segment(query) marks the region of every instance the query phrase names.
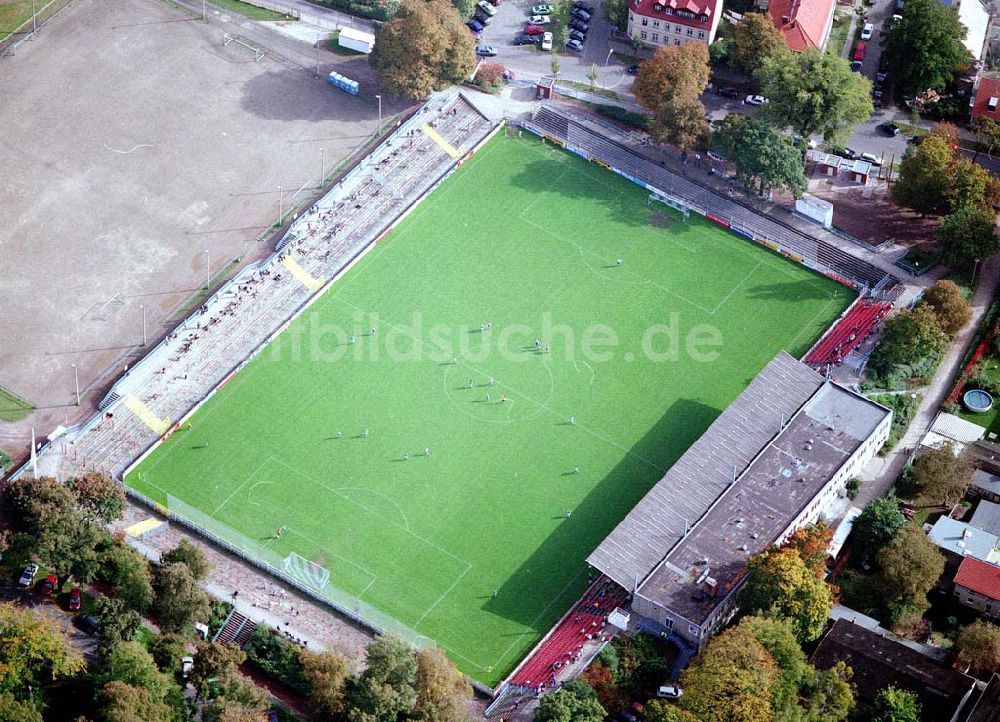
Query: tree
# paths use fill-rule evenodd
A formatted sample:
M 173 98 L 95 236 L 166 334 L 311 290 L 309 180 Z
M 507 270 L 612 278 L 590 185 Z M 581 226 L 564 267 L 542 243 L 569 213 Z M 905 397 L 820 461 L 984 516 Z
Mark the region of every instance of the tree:
M 559 74 L 560 70 L 560 63 L 557 56 L 553 54 L 550 60 L 550 70 L 553 77 L 557 78 Z
M 476 6 L 476 0 L 452 0 L 452 3 L 459 15 L 464 18 L 470 17 L 474 13 Z
M 975 468 L 969 456 L 963 452 L 956 457 L 954 448 L 950 442 L 936 448 L 928 449 L 917 458 L 913 465 L 913 480 L 926 496 L 948 506 L 960 500 L 971 482 Z
M 886 59 L 889 75 L 895 78 L 900 85 L 917 93 L 930 89 L 941 90 L 950 82 L 955 71 L 970 63 L 970 54 L 963 44 L 966 33 L 965 27 L 961 24 L 956 7 L 943 5 L 935 0 L 907 0 L 906 9 L 901 20 L 895 23 L 884 37 L 883 55 Z
M 389 635 L 381 635 L 367 646 L 367 666 L 352 691 L 349 718 L 352 722 L 394 722 L 400 714 L 408 711 L 416 692 L 413 687 L 416 671 L 416 662 L 412 648 L 399 638 Z
M 544 696 L 534 714 L 534 722 L 602 722 L 606 716 L 606 712 L 597 699 L 593 691 L 582 682 L 570 682 L 561 689 L 551 694 Z
M 920 722 L 920 706 L 914 693 L 890 686 L 880 692 L 874 701 L 870 718 L 871 722 Z
M 976 620 L 971 624 L 964 626 L 959 633 L 956 643 L 956 647 L 958 651 L 958 660 L 962 665 L 967 665 L 974 674 L 989 676 L 1000 668 L 1000 626 L 981 620 Z
M 29 687 L 37 687 L 50 683 L 54 680 L 71 677 L 83 671 L 84 665 L 81 655 L 72 645 L 60 626 L 55 621 L 42 617 L 33 611 L 7 603 L 0 605 L 0 692 L 10 692 L 16 695 L 26 694 Z
M 833 599 L 831 588 L 804 563 L 797 549 L 769 549 L 748 560 L 746 581 L 740 594 L 740 606 L 746 613 L 753 614 L 759 612 L 774 614 L 790 621 L 797 639 L 803 643 L 816 639 L 822 631 L 832 605 Z
M 587 69 L 586 76 L 590 82 L 591 89 L 593 89 L 597 79 L 599 76 L 599 71 L 598 66 L 593 62 Z
M 68 485 L 76 495 L 77 503 L 87 518 L 102 524 L 108 524 L 119 519 L 123 516 L 125 505 L 125 494 L 122 485 L 107 475 L 101 473 L 91 472 L 69 480 Z
M 350 669 L 348 661 L 341 655 L 330 652 L 319 653 L 303 649 L 299 655 L 303 670 L 303 674 L 311 690 L 308 697 L 313 716 L 319 720 L 336 720 L 341 718 L 346 708 L 346 697 L 347 683 L 350 677 Z
M 815 672 L 811 682 L 806 687 L 804 705 L 807 710 L 802 722 L 841 722 L 849 717 L 854 707 L 854 699 L 850 682 L 854 672 L 843 662 L 839 662 L 829 669 Z
M 695 147 L 707 136 L 708 128 L 704 107 L 698 98 L 707 85 L 709 77 L 708 49 L 703 43 L 687 43 L 682 45 L 658 48 L 651 59 L 642 63 L 633 88 L 637 101 L 655 114 L 650 127 L 650 135 L 658 142 L 671 144 L 682 150 L 689 150 Z
M 422 649 L 416 656 L 415 688 L 417 699 L 415 710 L 421 717 L 429 722 L 461 722 L 469 717 L 469 707 L 472 697 L 472 688 L 465 676 L 458 671 L 442 650 L 436 647 Z
M 872 355 L 871 362 L 876 371 L 881 374 L 889 374 L 896 365 L 917 363 L 940 350 L 945 339 L 936 316 L 929 306 L 919 305 L 911 311 L 904 308 L 885 322 L 882 338 Z
M 186 565 L 195 579 L 199 581 L 205 578 L 210 570 L 210 566 L 202 549 L 186 538 L 182 538 L 176 547 L 163 554 L 160 561 L 161 565 L 176 563 L 182 563 Z
M 230 644 L 218 644 L 208 640 L 197 643 L 194 664 L 189 676 L 189 680 L 201 699 L 211 698 L 212 682 L 220 678 L 228 677 L 233 674 L 238 666 L 246 660 L 246 655 L 240 648 Z
M 98 701 L 103 713 L 102 719 L 108 722 L 174 722 L 174 712 L 166 703 L 153 697 L 147 690 L 134 687 L 119 681 L 112 681 L 105 685 L 98 694 Z
M 202 722 L 261 722 L 265 719 L 269 705 L 267 695 L 248 678 L 238 673 L 230 673 L 220 680 L 218 686 L 218 695 L 202 708 Z
M 389 93 L 411 99 L 422 99 L 435 90 L 441 90 L 460 82 L 471 74 L 475 66 L 474 39 L 465 26 L 462 17 L 447 0 L 404 0 L 392 18 L 381 29 L 374 49 L 369 57 L 381 86 Z
M 643 717 L 646 722 L 700 722 L 693 714 L 682 708 L 668 701 L 660 699 L 655 699 L 648 702 L 643 709 Z
M 917 524 L 905 524 L 878 554 L 878 560 L 881 570 L 879 574 L 878 585 L 884 596 L 885 605 L 893 618 L 906 609 L 922 612 L 928 608 L 927 594 L 940 577 L 944 569 L 944 557 L 936 546 L 927 537 Z
M 903 158 L 899 167 L 899 178 L 891 189 L 892 198 L 898 204 L 912 209 L 923 215 L 944 213 L 948 209 L 951 184 L 950 169 L 954 159 L 954 152 L 945 139 L 937 135 L 930 135 L 921 144 L 912 156 Z
M 951 187 L 948 195 L 949 205 L 952 210 L 970 206 L 983 206 L 988 204 L 986 200 L 990 185 L 991 176 L 986 169 L 964 156 L 958 156 L 953 164 L 951 172 L 952 176 Z
M 773 690 L 778 673 L 774 659 L 757 640 L 749 627 L 740 625 L 726 630 L 710 641 L 706 647 L 694 660 L 681 676 L 681 685 L 685 691 L 678 704 L 701 722 L 770 722 L 773 718 L 772 702 Z
M 613 27 L 621 31 L 626 30 L 628 22 L 628 0 L 605 0 L 602 6 L 605 17 Z
M 766 13 L 751 12 L 744 15 L 741 21 L 735 27 L 733 58 L 738 69 L 751 75 L 774 53 L 786 48 L 783 36 Z
M 759 183 L 759 192 L 764 196 L 771 188 L 783 188 L 799 197 L 807 188 L 800 151 L 793 146 L 791 139 L 776 130 L 762 120 L 735 113 L 727 116 L 719 125 L 712 139 L 713 145 L 723 153 L 737 168 L 736 178 L 749 190 Z
M 850 63 L 840 56 L 814 49 L 799 53 L 793 53 L 787 50 L 771 53 L 756 72 L 762 84 L 762 91 L 771 101 L 765 108 L 765 114 L 782 127 L 789 125 L 804 137 L 820 132 L 828 143 L 841 144 L 845 142 L 853 126 L 869 118 L 872 112 L 871 83 L 861 74 L 851 72 Z
M 156 595 L 153 610 L 157 616 L 160 627 L 166 631 L 179 632 L 187 629 L 198 619 L 208 619 L 209 607 L 206 596 L 198 586 L 197 582 L 186 564 L 176 562 L 158 566 L 154 575 L 154 588 Z
M 4 722 L 43 722 L 43 718 L 41 714 L 34 704 L 29 701 L 20 701 L 8 692 L 0 693 L 0 719 Z
M 898 531 L 905 524 L 906 520 L 895 497 L 874 499 L 867 504 L 860 515 L 855 518 L 852 528 L 854 540 L 853 545 L 854 552 L 862 559 L 874 559 L 882 548 L 891 541 Z
M 187 640 L 181 634 L 169 633 L 152 634 L 147 643 L 147 648 L 161 671 L 170 674 L 180 671 L 182 658 L 187 655 Z
M 784 545 L 785 549 L 795 549 L 799 554 L 804 564 L 821 579 L 826 573 L 826 564 L 828 557 L 828 549 L 834 532 L 826 523 L 819 522 L 812 525 L 796 530 Z
M 989 118 L 982 116 L 978 116 L 972 119 L 972 128 L 976 141 L 976 152 L 972 160 L 975 161 L 980 152 L 984 152 L 988 155 L 992 155 L 994 150 L 1000 145 L 1000 124 Z
M 995 228 L 996 217 L 993 211 L 982 207 L 972 207 L 966 206 L 945 217 L 936 237 L 942 252 L 942 258 L 947 261 L 970 266 L 974 261 L 986 259 L 998 250 L 998 244 Z
M 971 321 L 971 310 L 960 289 L 952 280 L 939 280 L 924 292 L 921 302 L 930 306 L 938 320 L 941 329 L 949 336 L 953 336 Z
M 94 614 L 99 620 L 99 632 L 98 656 L 104 658 L 108 655 L 121 643 L 135 640 L 142 626 L 142 620 L 138 613 L 128 608 L 123 600 L 113 597 L 100 596 L 96 601 Z
M 120 682 L 132 687 L 144 690 L 155 700 L 163 700 L 171 683 L 169 678 L 160 671 L 152 657 L 140 641 L 124 641 L 118 643 L 102 661 L 100 669 L 95 676 L 98 683 L 103 684 L 114 681 Z
M 147 560 L 138 551 L 122 543 L 116 543 L 109 551 L 105 559 L 105 575 L 112 588 L 114 595 L 131 609 L 144 614 L 150 607 L 153 601 L 152 577 Z

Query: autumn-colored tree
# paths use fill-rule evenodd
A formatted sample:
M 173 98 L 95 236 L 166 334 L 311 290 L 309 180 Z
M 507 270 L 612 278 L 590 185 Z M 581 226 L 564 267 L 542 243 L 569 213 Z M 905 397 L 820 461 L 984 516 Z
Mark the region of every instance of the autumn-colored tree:
M 993 120 L 984 116 L 978 116 L 972 119 L 972 129 L 976 139 L 976 151 L 972 160 L 975 161 L 980 152 L 984 152 L 988 155 L 992 155 L 994 150 L 1000 146 L 1000 124 Z
M 605 709 L 610 710 L 621 708 L 627 701 L 623 696 L 623 692 L 616 686 L 613 672 L 602 660 L 596 659 L 583 672 L 579 678 L 589 685 L 597 693 L 598 700 Z M 647 722 L 649 722 L 649 716 L 645 715 Z
M 210 570 L 210 566 L 203 550 L 187 538 L 182 538 L 176 546 L 162 555 L 160 562 L 162 566 L 173 563 L 182 563 L 186 565 L 195 579 L 200 581 L 205 578 Z
M 901 528 L 894 537 L 877 555 L 880 569 L 878 585 L 884 596 L 884 602 L 892 617 L 907 609 L 920 612 L 928 608 L 927 594 L 937 582 L 943 572 L 945 560 L 939 549 L 916 524 L 908 523 Z
M 199 587 L 188 566 L 180 562 L 157 566 L 154 576 L 154 589 L 156 593 L 153 609 L 161 628 L 166 631 L 177 632 L 188 630 L 196 620 L 208 620 L 209 607 L 206 595 Z
M 991 175 L 986 169 L 964 156 L 957 156 L 951 170 L 952 178 L 948 194 L 949 207 L 952 211 L 966 207 L 977 207 L 987 205 L 987 195 L 990 188 Z
M 2 603 L 0 607 L 0 692 L 10 692 L 19 697 L 26 694 L 30 688 L 43 686 L 55 680 L 71 677 L 83 671 L 84 667 L 82 656 L 72 645 L 59 624 L 28 609 L 24 609 L 9 603 Z
M 656 699 L 648 701 L 643 710 L 643 719 L 647 722 L 700 722 L 696 716 L 681 707 L 669 701 L 661 699 Z
M 913 464 L 913 481 L 922 491 L 925 496 L 946 506 L 950 506 L 961 499 L 971 482 L 975 468 L 969 455 L 965 453 L 955 454 L 956 450 L 950 442 L 938 447 L 924 451 Z
M 834 531 L 826 524 L 819 522 L 796 530 L 784 545 L 782 549 L 792 549 L 797 550 L 804 564 L 820 578 L 825 575 L 828 556 L 828 550 Z
M 230 644 L 220 644 L 207 640 L 202 640 L 196 646 L 195 662 L 188 679 L 202 700 L 212 696 L 213 682 L 218 679 L 228 677 L 235 673 L 237 667 L 246 660 L 246 654 L 237 646 Z
M 174 712 L 169 705 L 151 695 L 147 690 L 131 686 L 120 681 L 112 681 L 102 687 L 98 696 L 98 703 L 102 711 L 102 719 L 108 722 L 174 722 Z
M 938 135 L 929 135 L 919 146 L 916 152 L 911 156 L 902 158 L 899 168 L 899 178 L 891 189 L 892 198 L 897 204 L 908 207 L 923 215 L 945 213 L 949 207 L 949 197 L 951 186 L 951 169 L 954 159 L 954 151 L 945 139 Z
M 173 674 L 180 671 L 182 658 L 187 655 L 187 649 L 188 641 L 184 636 L 176 633 L 162 633 L 158 634 L 151 634 L 147 642 L 147 648 L 161 671 L 169 674 Z
M 474 40 L 456 9 L 446 0 L 404 0 L 393 17 L 379 31 L 374 49 L 369 57 L 381 86 L 389 93 L 411 99 L 422 99 L 435 90 L 442 90 L 469 77 L 476 64 Z
M 733 55 L 734 62 L 739 69 L 748 74 L 753 75 L 767 58 L 776 52 L 786 49 L 784 38 L 771 19 L 766 13 L 751 12 L 745 14 L 735 28 Z
M 917 363 L 940 350 L 946 339 L 934 312 L 928 305 L 919 305 L 913 310 L 902 309 L 896 315 L 885 322 L 882 338 L 871 357 L 871 364 L 879 374 L 889 374 L 896 365 Z
M 946 334 L 953 336 L 971 321 L 971 310 L 958 286 L 952 281 L 943 279 L 936 282 L 923 293 L 922 302 L 928 304 L 934 312 L 941 328 Z
M 874 499 L 867 504 L 860 515 L 855 519 L 852 527 L 854 552 L 863 560 L 875 558 L 879 551 L 889 543 L 907 520 L 900 509 L 898 500 L 894 497 Z
M 833 600 L 832 590 L 816 573 L 805 564 L 796 549 L 770 549 L 750 559 L 748 563 L 746 581 L 740 594 L 740 606 L 747 613 L 775 614 L 790 621 L 799 642 L 808 642 L 818 637 L 829 614 Z
M 992 623 L 981 620 L 976 620 L 971 624 L 965 625 L 961 630 L 956 641 L 956 648 L 958 652 L 958 660 L 962 665 L 967 665 L 972 673 L 987 677 L 1000 669 L 1000 627 Z
M 928 135 L 937 137 L 944 141 L 951 147 L 957 146 L 959 141 L 959 129 L 955 124 L 947 122 L 934 122 Z
M 700 722 L 771 722 L 773 718 L 772 700 L 774 687 L 778 674 L 777 666 L 772 656 L 760 643 L 749 628 L 740 625 L 726 630 L 710 641 L 706 647 L 694 660 L 681 676 L 681 685 L 685 691 L 678 704 L 690 713 Z
M 4 722 L 44 722 L 41 713 L 31 701 L 24 701 L 16 699 L 10 692 L 0 693 L 0 719 Z
M 469 707 L 472 697 L 472 688 L 465 676 L 459 672 L 441 649 L 436 647 L 429 647 L 418 652 L 416 656 L 416 670 L 415 677 L 416 703 L 415 710 L 422 719 L 431 722 L 461 722 L 469 717 Z
M 642 63 L 632 90 L 639 103 L 655 113 L 650 128 L 650 135 L 658 142 L 671 144 L 682 150 L 690 150 L 707 138 L 708 130 L 704 107 L 698 98 L 707 85 L 709 77 L 708 53 L 707 46 L 701 43 L 686 43 L 678 46 L 668 46 L 657 49 L 652 58 Z
M 217 681 L 217 692 L 211 701 L 203 707 L 201 717 L 204 722 L 266 722 L 269 705 L 267 695 L 248 678 L 240 674 L 231 672 Z
M 303 675 L 310 688 L 308 699 L 314 718 L 320 721 L 340 719 L 345 712 L 347 683 L 350 676 L 350 667 L 348 661 L 341 655 L 331 652 L 318 653 L 305 649 L 300 652 L 299 657 L 303 670 Z
M 69 480 L 67 484 L 75 493 L 79 507 L 83 510 L 85 515 L 98 522 L 108 524 L 121 518 L 124 512 L 125 502 L 124 488 L 121 484 L 103 473 L 91 472 Z

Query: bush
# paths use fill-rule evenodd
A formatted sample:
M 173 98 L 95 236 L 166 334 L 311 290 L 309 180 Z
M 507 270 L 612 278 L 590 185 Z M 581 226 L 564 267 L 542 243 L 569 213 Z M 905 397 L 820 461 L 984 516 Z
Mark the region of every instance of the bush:
M 299 646 L 263 626 L 257 626 L 245 649 L 247 660 L 264 674 L 284 684 L 296 693 L 307 698 L 312 691 L 305 677 L 299 655 Z
M 628 111 L 618 106 L 606 105 L 598 105 L 595 110 L 601 115 L 629 126 L 644 130 L 648 130 L 651 121 L 650 117 L 643 114 Z
M 854 500 L 858 496 L 860 485 L 860 480 L 855 477 L 850 479 L 849 479 L 845 485 L 846 492 L 849 499 Z
M 213 598 L 210 602 L 210 611 L 208 624 L 209 630 L 209 636 L 212 637 L 221 629 L 233 607 L 230 603 Z
M 497 93 L 504 87 L 504 75 L 505 69 L 503 65 L 495 63 L 484 63 L 479 68 L 474 79 L 474 83 L 485 91 L 491 93 Z

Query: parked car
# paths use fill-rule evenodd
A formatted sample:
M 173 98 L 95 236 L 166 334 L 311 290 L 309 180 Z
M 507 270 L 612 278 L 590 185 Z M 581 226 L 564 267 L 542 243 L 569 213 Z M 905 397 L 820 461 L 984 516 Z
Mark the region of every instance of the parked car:
M 75 616 L 72 623 L 83 632 L 93 637 L 98 631 L 100 624 L 99 620 L 95 617 L 89 614 L 83 614 Z
M 887 76 L 885 72 L 878 72 L 876 75 L 876 81 L 877 83 L 881 83 L 885 82 Z
M 530 24 L 541 25 L 546 25 L 551 23 L 551 17 L 548 15 L 532 15 L 529 20 Z
M 480 23 L 484 28 L 490 24 L 491 18 L 487 15 L 483 13 L 478 9 L 474 15 L 473 19 Z
M 871 39 L 874 29 L 873 23 L 865 23 L 860 36 L 861 40 L 866 41 Z
M 485 13 L 490 16 L 495 15 L 497 11 L 496 7 L 495 7 L 485 0 L 478 0 L 477 7 L 481 9 Z
M 816 149 L 818 146 L 817 142 L 812 138 L 807 138 L 806 141 L 806 145 L 808 149 Z M 804 140 L 803 136 L 796 134 L 792 136 L 793 141 L 797 146 L 801 144 Z
M 859 159 L 868 162 L 872 165 L 876 167 L 881 167 L 883 160 L 882 158 L 874 154 L 865 152 L 867 153 L 860 153 Z
M 863 65 L 862 61 L 856 61 L 851 62 L 851 71 L 853 72 L 860 73 L 862 69 Z
M 858 61 L 863 61 L 865 57 L 866 53 L 866 45 L 864 42 L 860 42 L 856 45 L 853 56 L 853 60 Z
M 842 151 L 837 154 L 844 158 L 853 160 L 858 158 L 859 154 L 855 150 L 848 147 L 844 147 Z
M 551 32 L 545 32 L 542 36 L 541 46 L 541 50 L 546 51 L 551 51 L 553 42 L 553 36 Z
M 769 103 L 768 99 L 763 96 L 759 95 L 747 95 L 744 101 L 747 105 L 759 106 Z
M 515 35 L 513 43 L 516 46 L 532 44 L 539 44 L 541 41 L 541 37 L 537 35 L 528 35 L 524 33 L 519 33 Z
M 660 686 L 657 692 L 657 697 L 669 699 L 679 699 L 683 694 L 683 690 L 679 687 L 675 685 L 663 685 L 665 686 Z
M 484 27 L 478 20 L 473 19 L 466 23 L 473 33 L 477 34 L 481 33 Z
M 582 9 L 591 14 L 592 15 L 595 10 L 594 6 L 586 3 L 578 1 L 573 3 L 573 7 L 576 8 Z
M 38 572 L 39 568 L 36 563 L 31 562 L 26 565 L 19 580 L 19 586 L 25 588 L 31 587 L 34 582 L 35 576 Z
M 583 48 L 583 44 L 579 40 L 573 39 L 568 39 L 566 42 L 566 47 L 576 52 L 582 52 Z
M 531 8 L 531 14 L 551 14 L 554 10 L 554 5 L 541 4 L 540 5 L 536 5 Z
M 54 574 L 48 574 L 46 577 L 41 586 L 41 594 L 44 596 L 51 596 L 58 585 L 58 577 Z
M 624 710 L 619 713 L 618 719 L 622 722 L 638 722 L 636 715 L 629 711 L 624 711 Z
M 547 32 L 543 26 L 529 24 L 524 28 L 523 33 L 527 35 L 536 35 L 540 36 Z
M 575 17 L 579 17 L 587 22 L 591 19 L 591 15 L 592 14 L 581 8 L 573 8 L 571 11 L 571 16 Z
M 68 609 L 71 611 L 78 611 L 81 607 L 82 595 L 80 587 L 75 587 L 70 590 L 68 601 Z
M 487 45 L 477 45 L 475 49 L 476 55 L 480 57 L 493 57 L 497 55 L 497 51 L 493 46 Z
M 181 670 L 182 676 L 185 680 L 189 677 L 194 665 L 194 661 L 193 657 L 189 656 L 183 656 L 181 662 Z
M 572 29 L 568 31 L 568 37 L 578 40 L 582 43 L 586 41 L 586 34 L 578 30 Z
M 738 89 L 732 87 L 722 86 L 724 87 L 719 87 L 716 91 L 718 95 L 728 98 L 738 98 L 740 94 Z
M 887 136 L 892 137 L 898 136 L 900 132 L 899 128 L 895 123 L 885 122 L 878 125 L 878 129 Z
M 570 28 L 578 30 L 585 33 L 589 31 L 589 25 L 585 22 L 579 19 L 572 19 L 569 24 Z
M 631 65 L 626 68 L 626 72 L 631 75 L 637 75 L 639 71 L 640 67 L 639 65 Z

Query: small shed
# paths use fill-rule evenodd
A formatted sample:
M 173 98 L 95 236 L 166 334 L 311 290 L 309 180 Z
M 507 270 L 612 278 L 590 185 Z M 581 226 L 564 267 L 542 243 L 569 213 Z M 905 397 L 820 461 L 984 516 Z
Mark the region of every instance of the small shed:
M 867 185 L 869 177 L 872 171 L 872 164 L 866 161 L 857 159 L 855 160 L 845 160 L 842 166 L 848 173 L 851 181 L 862 185 Z
M 555 78 L 550 76 L 548 77 L 543 77 L 536 82 L 536 99 L 550 99 L 554 93 Z
M 795 211 L 809 219 L 821 225 L 825 228 L 831 228 L 833 224 L 833 204 L 825 200 L 806 193 L 800 198 L 796 199 L 795 204 Z
M 816 164 L 818 172 L 823 175 L 830 176 L 837 176 L 843 160 L 840 156 L 822 151 L 810 150 L 808 153 L 808 159 Z
M 375 35 L 348 27 L 344 27 L 339 30 L 338 42 L 340 46 L 348 48 L 355 51 L 368 54 L 372 52 L 375 42 Z

